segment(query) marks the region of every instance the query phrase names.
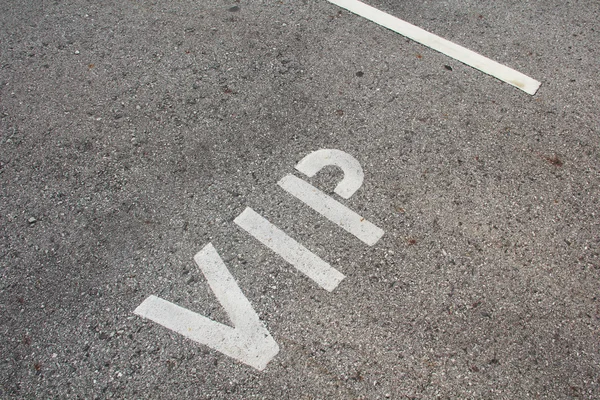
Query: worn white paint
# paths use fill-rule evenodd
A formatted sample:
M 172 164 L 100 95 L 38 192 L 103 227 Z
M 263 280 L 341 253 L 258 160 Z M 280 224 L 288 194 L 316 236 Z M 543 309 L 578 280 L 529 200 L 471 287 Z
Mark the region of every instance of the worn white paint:
M 332 267 L 326 262 L 289 236 L 253 210 L 248 207 L 234 220 L 235 223 L 254 237 L 267 247 L 279 255 L 327 291 L 333 291 L 345 277 L 344 275 Z
M 365 243 L 370 246 L 374 245 L 383 235 L 384 231 L 356 213 L 308 183 L 301 179 L 293 175 L 289 174 L 281 179 L 277 184 L 291 194 L 331 221 L 355 236 Z
M 149 319 L 196 342 L 206 345 L 224 354 L 259 370 L 263 370 L 266 366 L 279 352 L 279 347 L 261 321 L 251 305 L 238 286 L 217 252 L 212 245 L 208 244 L 193 258 L 202 271 L 215 295 L 227 313 L 234 327 L 231 327 L 214 321 L 204 316 L 155 296 L 150 296 L 133 312 L 141 317 Z
M 535 94 L 541 84 L 539 81 L 463 47 L 438 36 L 357 0 L 328 0 L 328 1 L 415 41 L 490 75 L 518 88 L 531 95 Z
M 344 174 L 344 179 L 334 188 L 335 193 L 345 199 L 350 198 L 361 186 L 363 182 L 364 176 L 363 170 L 359 162 L 351 155 L 342 151 L 334 149 L 322 149 L 310 153 L 306 156 L 296 165 L 296 169 L 309 177 L 313 177 L 319 171 L 326 166 L 335 166 L 341 169 Z

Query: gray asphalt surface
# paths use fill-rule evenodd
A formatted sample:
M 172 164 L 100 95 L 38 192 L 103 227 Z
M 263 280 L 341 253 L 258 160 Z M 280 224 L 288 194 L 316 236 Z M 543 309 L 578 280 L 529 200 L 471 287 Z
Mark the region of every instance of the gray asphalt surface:
M 286 1 L 58 1 L 4 0 L 0 5 L 0 398 L 306 399 L 496 398 L 600 398 L 600 118 L 599 114 L 600 2 L 593 0 L 369 1 L 372 5 L 543 82 L 534 97 L 322 0 Z M 153 294 L 223 323 L 230 322 L 192 258 L 209 242 L 213 244 L 281 350 L 262 372 L 132 313 L 134 309 Z M 353 154 L 365 170 L 364 186 L 344 204 L 386 231 L 382 239 L 370 248 L 276 186 L 306 154 L 325 147 Z M 333 292 L 326 292 L 232 222 L 249 206 L 347 276 Z M 329 167 L 307 181 L 331 195 L 342 173 Z

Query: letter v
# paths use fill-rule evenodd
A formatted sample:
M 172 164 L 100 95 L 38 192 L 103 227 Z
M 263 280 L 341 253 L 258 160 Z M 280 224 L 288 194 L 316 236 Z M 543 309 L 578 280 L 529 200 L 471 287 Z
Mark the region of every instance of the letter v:
M 139 306 L 135 309 L 134 313 L 140 316 L 151 320 L 192 340 L 210 347 L 226 355 L 262 371 L 266 366 L 279 352 L 279 347 L 261 321 L 248 300 L 244 295 L 213 246 L 210 243 L 194 256 L 194 260 L 202 271 L 215 295 L 227 313 L 234 327 L 219 323 L 199 314 L 155 296 L 150 296 Z

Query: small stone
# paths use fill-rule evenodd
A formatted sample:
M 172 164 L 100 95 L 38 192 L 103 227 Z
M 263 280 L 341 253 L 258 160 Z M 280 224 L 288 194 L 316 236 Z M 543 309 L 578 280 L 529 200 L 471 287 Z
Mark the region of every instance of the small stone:
M 80 53 L 79 50 L 75 50 L 74 54 L 77 55 L 81 54 Z
M 28 219 L 28 223 L 31 224 L 33 224 L 37 222 L 37 219 L 35 217 L 31 217 Z

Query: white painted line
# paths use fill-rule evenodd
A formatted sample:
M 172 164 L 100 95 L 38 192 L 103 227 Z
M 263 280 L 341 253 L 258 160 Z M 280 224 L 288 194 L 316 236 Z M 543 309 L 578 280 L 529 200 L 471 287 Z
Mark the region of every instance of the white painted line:
M 535 94 L 541 84 L 540 82 L 506 66 L 498 63 L 481 55 L 420 28 L 361 2 L 356 0 L 328 0 L 328 1 L 400 34 L 446 55 L 516 87 L 531 95 Z
M 365 243 L 370 246 L 374 245 L 383 235 L 384 231 L 356 213 L 308 183 L 301 179 L 293 175 L 289 174 L 281 179 L 277 184 L 291 194 L 331 221 L 355 236 Z
M 342 151 L 334 149 L 322 149 L 313 152 L 304 157 L 296 166 L 296 169 L 309 177 L 313 177 L 319 171 L 326 166 L 335 166 L 340 168 L 344 173 L 344 179 L 338 184 L 334 190 L 336 194 L 346 199 L 350 198 L 361 186 L 364 178 L 364 174 L 360 163 L 351 155 Z
M 150 296 L 133 312 L 141 317 L 149 319 L 196 342 L 206 345 L 226 355 L 262 371 L 266 366 L 279 352 L 279 347 L 261 321 L 251 305 L 238 286 L 217 252 L 212 245 L 208 244 L 193 258 L 202 271 L 215 295 L 227 313 L 234 327 L 227 326 L 209 319 L 204 316 L 174 304 L 155 296 Z
M 345 277 L 345 276 L 331 266 L 326 262 L 310 251 L 305 247 L 279 229 L 263 217 L 248 207 L 234 220 L 235 223 L 254 237 L 267 247 L 282 257 L 296 268 L 329 292 L 333 291 Z

